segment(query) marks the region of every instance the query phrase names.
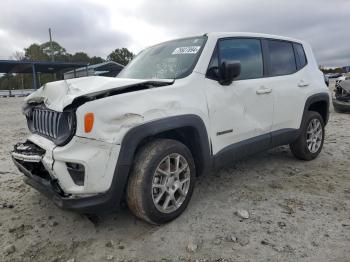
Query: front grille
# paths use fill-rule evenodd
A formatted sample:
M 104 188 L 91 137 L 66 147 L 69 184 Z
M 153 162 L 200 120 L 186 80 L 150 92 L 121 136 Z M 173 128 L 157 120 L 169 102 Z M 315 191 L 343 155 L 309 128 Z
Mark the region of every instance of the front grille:
M 23 107 L 23 111 L 27 119 L 28 128 L 29 128 L 31 132 L 42 136 L 54 142 L 57 146 L 62 146 L 68 143 L 74 135 L 76 128 L 76 124 L 75 109 L 65 110 L 63 112 L 59 112 L 49 109 L 42 104 L 40 105 L 35 105 L 27 104 Z
M 61 113 L 50 110 L 35 108 L 33 112 L 32 118 L 33 116 L 32 123 L 33 131 L 42 135 L 55 139 L 57 138 L 59 122 L 61 115 Z

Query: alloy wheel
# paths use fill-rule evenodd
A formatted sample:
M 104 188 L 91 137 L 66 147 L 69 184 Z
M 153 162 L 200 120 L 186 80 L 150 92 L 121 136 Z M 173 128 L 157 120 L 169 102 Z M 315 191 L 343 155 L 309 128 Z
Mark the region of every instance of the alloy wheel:
M 319 149 L 321 147 L 323 135 L 323 129 L 321 123 L 319 119 L 314 118 L 314 119 L 311 120 L 307 129 L 307 141 L 306 139 L 308 150 L 312 153 L 316 153 Z
M 165 213 L 170 213 L 176 211 L 182 204 L 186 198 L 189 190 L 190 184 L 190 169 L 188 163 L 185 158 L 181 155 L 177 153 L 172 153 L 164 158 L 159 164 L 153 176 L 152 185 L 152 196 L 153 202 L 158 211 Z

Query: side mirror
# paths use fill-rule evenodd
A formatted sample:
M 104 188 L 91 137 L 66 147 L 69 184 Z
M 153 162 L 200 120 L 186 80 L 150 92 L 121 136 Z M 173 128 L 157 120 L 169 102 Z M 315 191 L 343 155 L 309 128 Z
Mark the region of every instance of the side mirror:
M 222 62 L 219 68 L 219 83 L 222 85 L 230 85 L 234 79 L 240 75 L 241 71 L 241 63 L 238 61 L 225 61 L 223 62 Z

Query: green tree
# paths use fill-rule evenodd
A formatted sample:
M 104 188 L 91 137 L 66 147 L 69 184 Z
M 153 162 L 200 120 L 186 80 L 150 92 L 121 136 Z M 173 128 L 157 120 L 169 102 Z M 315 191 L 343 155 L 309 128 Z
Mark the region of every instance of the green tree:
M 91 65 L 96 64 L 102 63 L 106 61 L 102 58 L 97 56 L 94 56 L 90 58 L 90 63 Z
M 41 47 L 41 45 L 34 43 L 35 44 L 31 44 L 28 48 L 24 48 L 25 54 L 25 59 L 33 61 L 48 61 L 49 59 L 49 57 L 43 51 Z
M 334 68 L 328 68 L 321 66 L 319 66 L 319 68 L 322 72 L 326 74 L 327 73 L 345 73 L 345 70 L 344 69 L 340 67 Z
M 13 89 L 13 84 L 15 83 L 14 76 L 11 74 L 6 74 L 1 77 L 0 85 L 0 89 L 2 90 L 6 90 Z
M 120 64 L 125 65 L 126 65 L 131 61 L 134 56 L 135 55 L 126 48 L 119 48 L 117 49 L 116 49 L 111 53 L 108 55 L 107 60 L 114 61 Z
M 42 51 L 47 57 L 51 58 L 51 54 L 53 54 L 55 62 L 56 61 L 62 61 L 60 62 L 68 61 L 69 57 L 69 56 L 65 48 L 64 48 L 59 44 L 57 42 L 53 41 L 52 44 L 52 50 L 54 51 L 51 51 L 51 44 L 50 42 L 42 43 L 40 47 Z
M 97 64 L 107 61 L 99 56 L 88 57 L 90 56 L 84 52 L 77 52 L 73 54 L 68 53 L 65 48 L 53 40 L 52 45 L 54 59 L 55 61 L 70 62 L 83 62 L 91 64 Z M 51 61 L 51 45 L 49 41 L 45 43 L 41 44 L 34 43 L 24 49 L 24 52 L 15 52 L 10 59 L 18 60 L 41 61 Z M 0 89 L 9 89 L 32 88 L 32 78 L 31 74 L 7 74 L 0 76 Z M 107 60 L 114 61 L 123 65 L 128 64 L 135 55 L 126 48 L 119 48 L 116 49 L 108 55 Z M 41 85 L 58 79 L 52 74 L 38 74 L 38 80 Z
M 89 63 L 90 61 L 90 57 L 84 52 L 76 52 L 75 54 L 71 55 L 70 56 L 69 61 L 72 62 L 82 62 Z

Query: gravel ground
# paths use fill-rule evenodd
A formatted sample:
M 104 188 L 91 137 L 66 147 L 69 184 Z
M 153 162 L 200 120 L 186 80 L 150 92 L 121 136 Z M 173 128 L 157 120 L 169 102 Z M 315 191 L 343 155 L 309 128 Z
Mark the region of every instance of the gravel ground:
M 123 261 L 195 260 L 240 261 L 350 261 L 350 115 L 331 112 L 323 151 L 316 160 L 309 162 L 298 161 L 291 154 L 288 147 L 280 147 L 239 162 L 230 168 L 220 170 L 199 178 L 191 201 L 185 213 L 173 222 L 162 226 L 152 226 L 133 217 L 126 208 L 118 213 L 92 219 L 72 212 L 61 210 L 43 196 L 22 182 L 22 177 L 12 163 L 9 153 L 14 143 L 24 140 L 28 133 L 24 117 L 21 113 L 22 98 L 0 98 L 0 261 Z M 249 219 L 242 219 L 235 213 L 242 209 L 249 212 Z

